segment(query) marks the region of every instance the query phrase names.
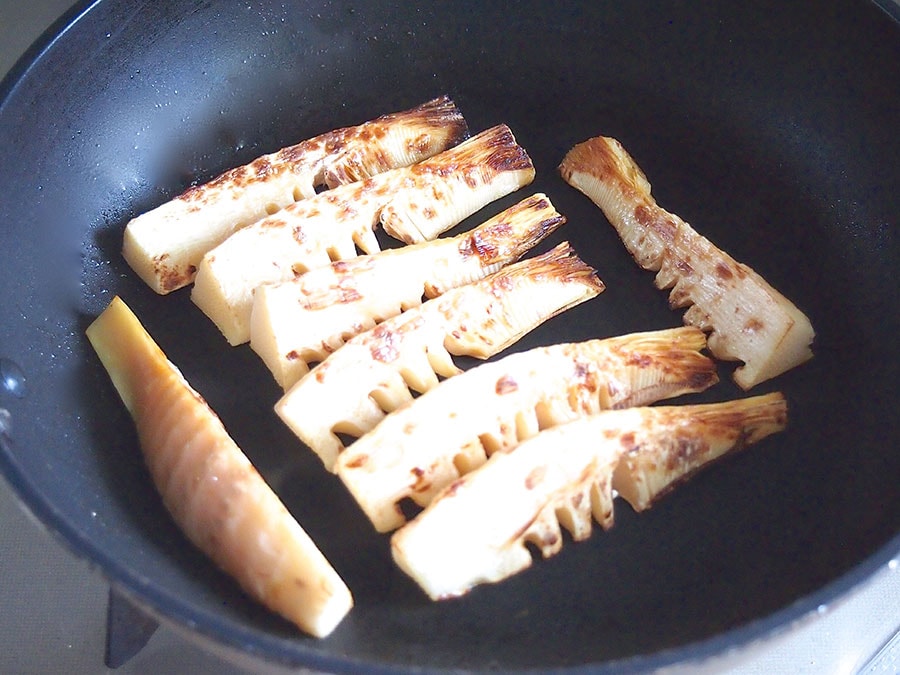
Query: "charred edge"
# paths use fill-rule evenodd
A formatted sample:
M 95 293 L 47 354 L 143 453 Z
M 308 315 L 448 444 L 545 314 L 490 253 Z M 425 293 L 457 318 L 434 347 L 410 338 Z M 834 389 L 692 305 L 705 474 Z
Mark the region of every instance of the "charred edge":
M 737 432 L 735 441 L 727 451 L 716 457 L 705 460 L 700 464 L 667 485 L 651 499 L 644 509 L 649 508 L 671 492 L 690 480 L 700 472 L 717 465 L 731 456 L 767 436 L 783 430 L 787 422 L 787 403 L 780 392 L 768 395 L 728 402 L 693 406 L 692 418 L 709 429 L 712 434 L 724 434 Z
M 462 256 L 477 255 L 485 265 L 517 259 L 554 231 L 567 220 L 559 214 L 537 221 L 531 221 L 532 213 L 502 213 L 499 219 L 487 222 L 476 228 L 460 242 L 458 249 Z
M 357 126 L 337 129 L 317 137 L 306 143 L 322 144 L 327 155 L 340 154 L 349 144 L 363 144 L 367 146 L 365 152 L 372 155 L 373 161 L 377 160 L 379 143 L 396 127 L 408 127 L 411 131 L 417 129 L 422 131 L 418 138 L 412 142 L 412 149 L 425 150 L 437 141 L 437 145 L 444 147 L 452 147 L 468 134 L 466 123 L 453 102 L 444 97 L 401 112 L 386 114 Z M 350 172 L 340 182 L 358 180 L 363 176 Z M 290 150 L 307 151 L 303 143 Z M 391 168 L 387 162 L 380 161 L 382 168 Z M 352 159 L 351 166 L 357 162 Z
M 350 140 L 375 141 L 385 136 L 389 126 L 406 125 L 440 130 L 445 138 L 445 144 L 449 147 L 457 144 L 468 136 L 468 128 L 465 120 L 454 102 L 446 94 L 410 109 L 395 113 L 389 113 L 359 125 L 335 129 L 317 136 L 283 148 L 273 153 L 261 156 L 247 164 L 229 169 L 203 184 L 191 186 L 176 198 L 187 202 L 204 201 L 209 191 L 223 187 L 241 188 L 256 182 L 262 182 L 284 171 L 287 167 L 294 168 L 305 161 L 311 150 L 322 144 L 327 154 L 335 154 L 343 149 Z
M 486 162 L 487 166 L 498 173 L 512 171 L 533 171 L 534 167 L 532 162 L 525 149 L 518 145 L 510 132 L 508 142 L 498 143 Z
M 538 220 L 534 218 L 540 214 L 532 212 L 536 209 L 518 209 L 514 212 L 508 212 L 501 215 L 510 217 L 498 223 L 487 223 L 472 232 L 483 240 L 492 241 L 495 252 L 493 258 L 482 257 L 486 263 L 513 260 L 519 258 L 566 222 L 566 218 L 554 211 L 551 216 Z
M 533 171 L 534 168 L 530 158 L 524 149 L 518 145 L 510 129 L 505 124 L 501 124 L 484 131 L 444 154 L 444 163 L 450 155 L 446 153 L 453 153 L 453 160 L 462 165 L 483 167 L 497 173 L 512 171 Z M 439 154 L 436 159 L 443 157 Z
M 209 192 L 223 188 L 241 189 L 255 183 L 264 182 L 288 170 L 295 170 L 307 162 L 309 155 L 320 143 L 324 143 L 330 153 L 342 146 L 346 130 L 338 130 L 282 148 L 272 153 L 261 156 L 246 164 L 229 169 L 203 184 L 191 186 L 177 198 L 187 202 L 203 202 L 207 200 Z
M 451 98 L 446 94 L 404 111 L 382 115 L 369 124 L 391 125 L 396 124 L 418 124 L 429 127 L 441 129 L 447 132 L 448 140 L 453 144 L 457 143 L 468 135 L 468 130 L 466 122 L 461 112 Z
M 468 136 L 468 127 L 461 113 L 449 96 L 444 95 L 407 110 L 382 115 L 375 119 L 358 125 L 337 129 L 279 151 L 279 158 L 290 164 L 295 164 L 305 156 L 313 146 L 322 144 L 328 154 L 333 154 L 343 149 L 349 140 L 355 139 L 373 143 L 386 135 L 390 127 L 401 126 L 420 127 L 424 130 L 437 130 L 443 138 L 443 144 L 448 147 L 455 145 Z
M 545 253 L 519 263 L 511 269 L 506 267 L 511 273 L 518 273 L 533 276 L 545 275 L 563 282 L 579 282 L 598 291 L 605 291 L 605 285 L 597 275 L 597 271 L 582 260 L 568 242 L 563 242 Z
M 695 326 L 683 326 L 679 327 L 644 333 L 631 334 L 607 339 L 606 343 L 613 351 L 623 355 L 638 353 L 664 355 L 668 358 L 681 360 L 685 358 L 701 357 L 706 361 L 710 360 L 698 353 L 706 346 L 706 334 Z
M 685 352 L 699 352 L 707 346 L 707 336 L 701 329 L 695 326 L 680 326 L 673 328 L 660 330 L 642 335 L 635 342 L 639 344 L 647 344 L 646 348 L 658 350 L 664 347 Z M 631 348 L 631 344 L 624 342 Z
M 558 215 L 550 201 L 543 193 L 537 193 L 519 202 L 508 209 L 506 213 L 517 213 L 523 211 L 532 210 L 536 211 L 551 210 L 554 214 Z
M 660 366 L 667 372 L 676 377 L 685 385 L 696 391 L 705 390 L 719 381 L 715 361 L 693 349 L 684 349 L 678 348 L 664 349 L 656 349 L 653 355 L 656 365 Z
M 787 401 L 780 392 L 770 394 L 713 404 L 698 405 L 694 415 L 697 421 L 710 429 L 725 433 L 740 428 L 743 444 L 751 444 L 768 434 L 783 430 L 787 425 L 788 414 Z
M 358 126 L 336 131 L 326 140 L 326 150 L 339 149 L 349 140 L 370 144 L 379 142 L 397 127 L 406 127 L 410 132 L 421 131 L 417 140 L 412 145 L 420 150 L 428 149 L 436 140 L 441 149 L 453 146 L 468 134 L 465 121 L 453 102 L 446 98 L 437 99 L 405 111 L 387 114 Z
M 521 238 L 519 231 L 526 228 L 526 237 L 530 238 L 532 226 L 531 221 L 533 208 L 524 201 L 509 208 L 463 235 L 458 246 L 459 254 L 465 257 L 477 255 L 483 264 L 490 264 L 499 260 L 509 260 L 510 250 L 516 248 Z
M 282 168 L 274 155 L 264 155 L 247 164 L 232 168 L 216 176 L 203 184 L 193 185 L 180 194 L 176 199 L 187 202 L 205 202 L 210 197 L 209 193 L 225 187 L 236 189 L 241 189 L 253 183 L 264 181 L 278 174 Z
M 455 145 L 469 136 L 467 124 L 461 112 L 449 96 L 444 95 L 408 111 L 412 117 L 420 116 L 422 125 L 440 129 L 445 133 L 449 145 Z
M 527 248 L 531 248 L 533 246 L 567 222 L 566 217 L 557 213 L 550 217 L 542 219 L 530 230 L 530 237 L 526 240 Z
M 507 222 L 517 230 L 522 230 L 537 241 L 554 231 L 567 221 L 566 217 L 558 213 L 544 194 L 536 194 L 517 203 L 498 215 L 496 219 L 501 219 Z M 486 229 L 490 228 L 492 220 L 475 229 Z
M 667 374 L 667 379 L 696 391 L 705 390 L 719 381 L 715 362 L 709 358 L 692 349 L 683 349 L 658 341 L 643 343 L 637 342 L 613 348 L 613 353 L 616 353 L 626 366 L 642 369 L 658 369 Z
M 619 153 L 625 154 L 624 149 L 618 141 L 609 137 L 598 136 L 576 145 L 567 153 L 558 168 L 564 180 L 571 183 L 573 175 L 579 173 L 587 173 L 603 182 L 614 179 L 618 182 L 622 177 Z

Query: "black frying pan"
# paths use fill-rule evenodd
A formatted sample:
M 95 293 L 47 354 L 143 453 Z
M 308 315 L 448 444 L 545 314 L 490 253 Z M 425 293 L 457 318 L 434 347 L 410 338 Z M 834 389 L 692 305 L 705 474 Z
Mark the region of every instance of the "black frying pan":
M 0 87 L 0 314 L 3 375 L 25 374 L 25 387 L 0 389 L 2 471 L 30 508 L 74 550 L 150 611 L 223 644 L 270 660 L 324 669 L 648 667 L 709 655 L 774 631 L 851 588 L 900 550 L 900 440 L 897 423 L 898 261 L 897 220 L 900 207 L 900 28 L 895 5 L 866 2 L 676 2 L 494 3 L 134 2 L 81 2 L 33 48 Z M 321 132 L 410 106 L 446 91 L 459 103 L 473 131 L 506 121 L 531 154 L 539 174 L 529 191 L 544 190 L 570 221 L 546 246 L 567 238 L 609 285 L 602 296 L 544 325 L 515 348 L 678 325 L 680 319 L 627 254 L 598 210 L 559 179 L 555 167 L 572 144 L 600 133 L 619 137 L 649 176 L 660 204 L 679 214 L 739 259 L 752 265 L 809 314 L 818 333 L 813 361 L 756 391 L 783 390 L 792 406 L 789 431 L 720 463 L 639 516 L 620 505 L 615 526 L 500 585 L 482 587 L 456 601 L 432 604 L 390 562 L 387 538 L 375 535 L 342 488 L 277 420 L 270 408 L 279 391 L 249 348 L 230 349 L 183 291 L 161 299 L 136 279 L 119 256 L 122 229 L 128 218 L 237 163 Z M 354 590 L 357 606 L 330 638 L 315 642 L 255 605 L 186 542 L 167 517 L 143 467 L 131 423 L 82 332 L 115 292 L 122 295 L 210 404 Z M 741 395 L 722 366 L 723 383 L 694 400 L 721 400 Z M 521 194 L 500 201 L 466 223 L 467 227 L 517 200 Z

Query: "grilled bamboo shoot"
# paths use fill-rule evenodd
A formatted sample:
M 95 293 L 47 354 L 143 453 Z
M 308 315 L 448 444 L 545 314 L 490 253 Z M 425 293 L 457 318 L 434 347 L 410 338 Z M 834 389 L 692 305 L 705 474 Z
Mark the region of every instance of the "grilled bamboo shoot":
M 438 385 L 438 377 L 452 377 L 460 372 L 450 354 L 489 358 L 547 319 L 600 293 L 604 287 L 594 271 L 580 260 L 568 244 L 563 244 L 542 255 L 507 266 L 483 279 L 450 291 L 354 337 L 294 385 L 275 407 L 280 417 L 308 447 L 318 454 L 328 470 L 333 471 L 335 461 L 345 447 L 337 433 L 348 433 L 357 437 L 371 430 L 388 413 L 413 399 L 411 391 L 422 393 Z
M 190 188 L 176 198 L 131 220 L 125 229 L 123 255 L 134 270 L 156 293 L 165 294 L 191 283 L 204 254 L 226 239 L 231 233 L 299 200 L 313 196 L 317 186 L 332 187 L 361 180 L 386 171 L 421 161 L 458 143 L 466 134 L 466 124 L 455 104 L 444 96 L 406 111 L 386 115 L 357 126 L 335 130 L 261 157 L 246 165 L 229 170 L 204 184 Z
M 684 315 L 685 323 L 710 331 L 709 349 L 719 359 L 744 361 L 734 374 L 735 380 L 744 390 L 784 372 L 812 358 L 810 345 L 815 335 L 808 318 L 750 267 L 736 261 L 676 216 L 660 208 L 651 195 L 650 184 L 634 161 L 615 138 L 596 137 L 574 147 L 565 157 L 560 168 L 565 180 L 588 196 L 599 206 L 618 233 L 629 252 L 644 269 L 658 271 L 655 284 L 662 289 L 671 288 L 670 303 L 673 307 L 690 307 Z
M 380 222 L 388 233 L 408 243 L 432 239 L 489 203 L 529 183 L 535 175 L 531 161 L 505 125 L 496 126 L 432 158 L 406 168 L 395 169 L 355 183 L 344 185 L 287 206 L 278 212 L 236 232 L 202 258 L 192 293 L 192 300 L 214 321 L 232 346 L 249 340 L 253 291 L 262 284 L 283 281 L 330 262 L 356 257 L 359 251 L 370 254 L 380 250 L 373 228 Z
M 255 294 L 251 316 L 251 346 L 260 356 L 283 387 L 288 389 L 309 371 L 309 363 L 321 361 L 344 344 L 347 339 L 406 309 L 420 305 L 423 296 L 434 297 L 447 290 L 474 281 L 520 257 L 565 221 L 544 195 L 539 194 L 525 199 L 470 231 L 453 237 L 414 244 L 320 267 L 289 281 L 261 286 Z
M 786 421 L 786 404 L 780 393 L 735 401 L 698 405 L 645 407 L 603 412 L 543 431 L 513 448 L 496 452 L 482 467 L 450 484 L 421 514 L 394 534 L 390 543 L 395 562 L 435 600 L 463 594 L 478 584 L 500 581 L 532 565 L 532 556 L 525 544 L 533 544 L 545 559 L 561 551 L 564 527 L 576 542 L 590 537 L 594 520 L 607 530 L 613 523 L 613 489 L 639 510 L 646 509 L 654 498 L 713 460 L 784 429 Z
M 698 328 L 681 328 L 537 348 L 480 365 L 442 383 L 392 413 L 338 456 L 336 471 L 378 531 L 390 531 L 406 522 L 399 502 L 407 497 L 425 507 L 438 491 L 463 474 L 481 465 L 491 453 L 514 445 L 543 429 L 606 409 L 636 406 L 690 392 L 701 391 L 717 381 L 713 362 L 698 352 L 705 346 L 705 336 Z

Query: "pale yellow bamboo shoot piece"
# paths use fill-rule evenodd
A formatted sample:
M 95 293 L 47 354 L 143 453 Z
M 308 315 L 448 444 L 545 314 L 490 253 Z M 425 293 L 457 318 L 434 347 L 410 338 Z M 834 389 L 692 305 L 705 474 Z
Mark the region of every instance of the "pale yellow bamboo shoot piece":
M 315 637 L 326 637 L 352 608 L 352 594 L 331 565 L 229 435 L 218 417 L 169 360 L 118 296 L 87 330 L 87 335 L 135 423 L 144 461 L 169 513 L 191 541 L 243 587 L 249 595 Z

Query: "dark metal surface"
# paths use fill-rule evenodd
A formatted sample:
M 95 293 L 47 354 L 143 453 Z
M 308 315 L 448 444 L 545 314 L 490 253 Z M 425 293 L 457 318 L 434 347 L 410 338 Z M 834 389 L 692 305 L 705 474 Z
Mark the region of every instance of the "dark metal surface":
M 115 589 L 111 587 L 108 598 L 106 621 L 106 637 L 104 659 L 105 665 L 110 668 L 119 668 L 125 664 L 143 649 L 158 627 L 158 622 L 137 607 L 130 600 Z
M 0 256 L 0 350 L 5 372 L 24 375 L 26 388 L 0 389 L 0 467 L 33 511 L 68 543 L 149 609 L 232 647 L 278 661 L 339 670 L 356 666 L 466 668 L 608 665 L 642 667 L 710 653 L 775 629 L 851 587 L 900 549 L 900 461 L 896 410 L 898 291 L 893 277 L 900 206 L 900 25 L 869 3 L 618 3 L 412 6 L 405 4 L 104 2 L 74 10 L 22 61 L 0 87 Z M 818 332 L 815 361 L 758 389 L 783 389 L 792 407 L 789 431 L 713 468 L 640 517 L 620 505 L 615 527 L 506 582 L 450 603 L 432 604 L 391 564 L 386 539 L 374 534 L 343 490 L 279 423 L 270 409 L 278 390 L 249 348 L 230 349 L 184 293 L 158 298 L 133 276 L 118 254 L 126 219 L 235 164 L 320 132 L 417 103 L 445 91 L 456 99 L 473 130 L 506 121 L 532 156 L 539 174 L 529 191 L 544 190 L 570 221 L 547 246 L 567 238 L 609 285 L 601 297 L 546 324 L 517 347 L 676 325 L 679 321 L 594 207 L 559 179 L 554 169 L 571 144 L 600 133 L 619 137 L 646 171 L 659 201 L 767 278 L 807 312 Z M 353 589 L 358 606 L 329 639 L 314 642 L 254 605 L 186 543 L 168 519 L 143 470 L 130 421 L 82 333 L 114 293 L 120 293 L 207 400 Z M 742 395 L 727 379 L 721 384 L 697 400 L 719 400 Z M 516 200 L 508 197 L 468 222 L 468 226 Z

